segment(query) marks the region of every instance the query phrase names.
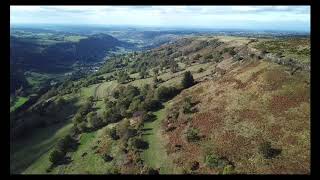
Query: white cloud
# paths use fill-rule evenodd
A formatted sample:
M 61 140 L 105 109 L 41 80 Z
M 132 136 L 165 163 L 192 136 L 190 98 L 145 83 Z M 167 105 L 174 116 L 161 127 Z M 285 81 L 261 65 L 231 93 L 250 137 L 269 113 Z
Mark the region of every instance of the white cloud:
M 173 26 L 190 26 L 213 27 L 226 27 L 234 25 L 243 27 L 248 26 L 258 26 L 262 23 L 265 23 L 265 26 L 281 23 L 284 28 L 288 24 L 288 29 L 292 29 L 304 27 L 307 30 L 310 25 L 310 6 L 11 6 L 10 18 L 12 23 L 45 23 L 82 24 L 99 24 L 146 25 Z

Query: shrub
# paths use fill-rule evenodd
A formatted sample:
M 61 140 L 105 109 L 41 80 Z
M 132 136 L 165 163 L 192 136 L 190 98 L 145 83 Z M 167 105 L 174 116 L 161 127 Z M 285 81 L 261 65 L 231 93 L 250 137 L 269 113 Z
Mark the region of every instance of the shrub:
M 107 123 L 113 123 L 117 122 L 122 119 L 122 117 L 118 109 L 116 108 L 118 107 L 115 107 L 107 109 L 103 112 L 104 121 Z
M 89 114 L 88 112 L 87 119 L 89 124 L 91 128 L 96 128 L 101 126 L 102 124 L 102 122 L 100 118 L 98 117 L 96 112 L 90 112 Z
M 264 142 L 259 145 L 259 151 L 263 156 L 264 158 L 269 159 L 273 158 L 280 154 L 281 152 L 281 150 L 279 149 L 275 149 L 271 147 L 271 143 L 267 141 L 268 142 Z
M 200 57 L 201 59 L 201 55 L 200 54 L 196 54 L 194 58 L 195 60 L 199 60 Z
M 201 68 L 196 72 L 200 73 L 205 71 L 203 70 L 205 69 Z
M 130 80 L 130 76 L 126 73 L 128 72 L 122 71 L 118 74 L 118 76 L 117 81 L 121 84 L 123 84 L 129 81 Z
M 143 106 L 142 106 L 144 110 L 149 111 L 155 111 L 161 108 L 162 106 L 162 105 L 160 101 L 155 99 L 150 99 L 152 100 L 147 99 L 143 104 Z
M 83 121 L 83 122 L 78 123 L 76 126 L 79 131 L 80 132 L 84 132 L 88 129 L 87 128 L 86 122 Z
M 133 112 L 137 111 L 141 109 L 143 104 L 141 98 L 134 98 L 130 104 L 129 108 L 128 106 L 128 111 Z
M 134 138 L 132 141 L 133 148 L 134 147 L 138 149 L 147 149 L 149 146 L 149 144 L 141 139 L 139 138 Z
M 170 68 L 171 72 L 173 73 L 177 72 L 179 68 L 178 64 L 174 61 L 171 61 Z
M 117 133 L 117 131 L 115 127 L 111 128 L 109 132 L 109 136 L 114 140 L 118 140 L 120 138 Z
M 199 140 L 200 138 L 199 134 L 199 130 L 194 128 L 189 128 L 186 133 L 187 141 L 190 142 L 194 142 Z
M 83 106 L 81 106 L 78 112 L 79 113 L 84 116 L 85 115 L 89 113 L 91 109 L 92 106 L 92 102 L 91 101 L 87 101 Z
M 151 168 L 149 169 L 148 170 L 148 174 L 153 175 L 158 175 L 159 173 L 159 171 L 155 169 Z
M 211 54 L 207 54 L 209 55 L 206 55 L 205 54 L 204 59 L 208 60 L 209 59 L 213 59 L 213 55 Z
M 233 174 L 234 172 L 234 166 L 230 165 L 226 165 L 223 170 L 222 174 L 226 174 L 224 175 L 229 174 Z
M 191 87 L 195 83 L 192 75 L 190 71 L 188 71 L 184 73 L 184 76 L 181 83 L 182 83 L 182 87 L 185 88 L 183 89 Z
M 228 162 L 227 161 L 220 158 L 213 154 L 209 154 L 211 155 L 207 155 L 205 158 L 205 162 L 208 167 L 213 168 L 221 168 L 226 166 L 227 164 L 228 166 Z
M 198 169 L 199 169 L 200 164 L 198 163 L 200 162 L 194 161 L 190 164 L 190 170 L 194 171 Z
M 172 98 L 176 95 L 177 95 L 179 91 L 174 87 L 167 87 L 163 86 L 159 88 L 157 92 L 158 99 L 161 101 L 166 101 Z
M 233 49 L 232 48 L 229 52 L 229 54 L 233 56 L 236 55 L 236 51 Z
M 155 115 L 150 112 L 146 113 L 145 112 L 142 116 L 142 121 L 145 122 L 152 121 L 157 117 Z
M 107 154 L 105 154 L 102 156 L 105 162 L 109 162 L 113 160 L 113 157 Z
M 64 159 L 64 155 L 66 155 L 62 152 L 57 150 L 55 150 L 51 152 L 49 156 L 50 163 L 51 161 L 53 164 L 57 164 L 63 160 Z
M 149 74 L 146 69 L 142 69 L 139 74 L 141 79 L 147 78 L 149 75 Z
M 79 113 L 78 113 L 74 116 L 73 121 L 73 123 L 77 124 L 83 122 L 84 121 L 83 116 Z
M 64 153 L 73 149 L 76 142 L 75 141 L 70 135 L 66 135 L 65 137 L 58 141 L 57 146 L 57 150 L 61 152 L 65 152 Z
M 183 109 L 183 113 L 187 114 L 189 113 L 193 113 L 197 110 L 193 108 L 194 104 L 194 103 L 191 102 L 191 97 L 186 97 L 184 100 Z

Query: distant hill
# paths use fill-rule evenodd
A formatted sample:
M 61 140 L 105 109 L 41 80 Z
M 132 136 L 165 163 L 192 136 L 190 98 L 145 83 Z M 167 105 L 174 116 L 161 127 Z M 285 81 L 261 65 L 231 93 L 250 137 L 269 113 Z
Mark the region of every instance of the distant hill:
M 95 34 L 85 39 L 81 39 L 78 43 L 75 44 L 75 54 L 76 58 L 80 58 L 80 60 L 85 61 L 95 61 L 98 59 L 102 58 L 111 50 L 115 50 L 116 47 L 130 47 L 130 44 L 125 42 L 120 41 L 117 39 L 109 35 L 103 34 Z
M 107 34 L 95 34 L 75 42 L 73 41 L 68 41 L 48 39 L 43 39 L 36 37 L 24 37 L 10 36 L 10 64 L 15 68 L 11 68 L 11 89 L 14 91 L 21 86 L 25 86 L 25 80 L 22 80 L 23 72 L 28 71 L 34 71 L 42 73 L 60 73 L 67 72 L 72 70 L 71 65 L 78 61 L 86 63 L 90 63 L 100 61 L 111 51 L 115 51 L 117 46 L 125 48 L 131 47 L 131 44 L 121 41 Z

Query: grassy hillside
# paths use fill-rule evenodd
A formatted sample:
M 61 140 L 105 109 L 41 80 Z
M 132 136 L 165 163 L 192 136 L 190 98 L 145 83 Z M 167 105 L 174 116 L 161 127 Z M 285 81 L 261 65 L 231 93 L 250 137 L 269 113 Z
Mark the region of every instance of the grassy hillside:
M 14 140 L 15 151 L 11 151 L 11 169 L 13 173 L 87 174 L 151 174 L 155 173 L 166 174 L 190 173 L 195 174 L 228 174 L 232 173 L 247 174 L 310 174 L 310 120 L 310 72 L 304 68 L 310 65 L 306 60 L 309 53 L 304 54 L 305 58 L 297 58 L 290 63 L 281 63 L 292 56 L 297 56 L 289 49 L 294 47 L 291 39 L 267 41 L 263 39 L 252 39 L 240 37 L 215 37 L 203 36 L 182 39 L 172 44 L 159 47 L 150 51 L 120 55 L 110 58 L 97 73 L 75 80 L 70 80 L 44 94 L 30 110 L 32 116 L 33 111 L 45 114 L 45 126 L 35 130 L 38 135 L 27 137 L 20 141 Z M 74 150 L 68 150 L 64 156 L 71 161 L 51 167 L 50 154 L 57 149 L 57 140 L 66 136 L 69 133 L 78 144 Z M 260 42 L 266 46 L 277 46 L 281 48 L 284 42 L 292 46 L 283 49 L 282 61 L 274 61 L 268 56 L 273 56 L 274 51 L 266 52 L 260 48 Z M 51 126 L 50 111 L 73 120 Z M 187 71 L 191 72 L 195 82 L 191 87 L 184 87 L 182 82 Z M 64 113 L 58 113 L 56 106 L 61 107 L 63 103 L 70 104 L 71 113 L 67 113 L 70 108 L 64 108 Z M 165 87 L 172 87 L 171 91 L 164 92 Z M 48 105 L 52 110 L 44 111 Z M 22 142 L 27 143 L 26 147 Z

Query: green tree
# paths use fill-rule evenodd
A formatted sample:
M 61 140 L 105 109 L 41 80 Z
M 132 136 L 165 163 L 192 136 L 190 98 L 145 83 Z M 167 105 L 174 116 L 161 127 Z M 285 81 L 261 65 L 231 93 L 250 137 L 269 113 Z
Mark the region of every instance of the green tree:
M 120 73 L 119 71 L 118 78 L 119 79 L 117 79 L 120 84 L 123 84 L 129 81 L 130 77 L 127 72 L 123 71 L 121 71 Z
M 147 78 L 149 75 L 148 70 L 147 72 L 146 68 L 142 68 L 142 69 L 139 74 L 141 79 Z
M 111 128 L 109 132 L 109 136 L 114 140 L 120 139 L 119 138 L 119 137 L 117 133 L 117 129 L 114 127 L 112 128 Z
M 80 122 L 78 125 L 77 123 L 77 128 L 79 131 L 80 132 L 85 132 L 87 129 L 87 125 L 85 121 Z
M 170 64 L 170 69 L 172 73 L 174 73 L 178 71 L 179 67 L 177 63 L 177 61 L 176 63 L 173 59 Z
M 153 71 L 154 76 L 158 76 L 159 74 L 159 68 L 154 68 Z
M 87 119 L 88 122 L 90 127 L 92 128 L 96 128 L 101 126 L 102 124 L 101 119 L 98 117 L 96 112 L 90 112 L 89 114 L 88 112 Z
M 66 155 L 62 152 L 57 150 L 55 150 L 51 152 L 49 156 L 50 163 L 51 161 L 53 164 L 57 164 L 63 160 L 64 159 L 64 155 Z
M 177 94 L 178 94 L 179 90 L 174 87 L 168 87 L 162 86 L 158 88 L 157 92 L 157 96 L 160 101 L 166 101 L 172 98 Z
M 195 81 L 194 83 L 194 79 L 190 71 L 188 71 L 184 73 L 184 76 L 181 83 L 182 83 L 182 87 L 185 89 L 186 88 L 192 87 L 190 86 L 194 85 Z
M 57 146 L 57 150 L 63 152 L 67 152 L 72 146 L 74 141 L 72 137 L 70 135 L 66 135 L 66 136 L 58 141 Z

